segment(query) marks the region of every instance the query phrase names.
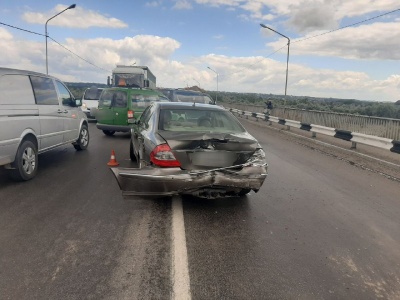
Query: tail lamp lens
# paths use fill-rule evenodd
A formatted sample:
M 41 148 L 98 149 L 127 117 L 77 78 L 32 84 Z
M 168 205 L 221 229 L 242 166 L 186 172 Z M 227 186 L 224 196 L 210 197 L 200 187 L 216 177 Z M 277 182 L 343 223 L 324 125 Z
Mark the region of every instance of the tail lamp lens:
M 155 165 L 161 167 L 181 167 L 180 163 L 175 157 L 171 150 L 171 149 L 168 144 L 163 144 L 156 146 L 150 154 L 150 161 Z

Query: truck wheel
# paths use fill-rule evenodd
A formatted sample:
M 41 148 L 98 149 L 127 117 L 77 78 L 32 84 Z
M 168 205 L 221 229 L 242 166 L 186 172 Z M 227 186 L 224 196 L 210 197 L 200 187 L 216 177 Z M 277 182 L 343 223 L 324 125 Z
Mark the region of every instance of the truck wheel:
M 88 125 L 83 124 L 81 128 L 78 140 L 73 144 L 74 148 L 79 151 L 87 149 L 89 142 L 89 132 L 87 126 Z
M 110 136 L 114 135 L 115 131 L 103 130 L 103 133 L 108 136 Z
M 38 153 L 37 149 L 35 145 L 32 141 L 28 140 L 24 140 L 18 149 L 15 160 L 12 165 L 16 169 L 11 169 L 10 175 L 13 180 L 20 181 L 26 181 L 32 179 L 36 175 L 38 166 Z

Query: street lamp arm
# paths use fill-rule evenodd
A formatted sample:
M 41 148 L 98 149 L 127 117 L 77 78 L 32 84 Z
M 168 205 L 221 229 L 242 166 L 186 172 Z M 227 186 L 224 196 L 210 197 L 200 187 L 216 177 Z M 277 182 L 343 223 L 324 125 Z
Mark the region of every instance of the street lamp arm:
M 280 35 L 288 40 L 288 43 L 290 43 L 290 38 L 284 35 L 269 27 L 263 24 L 260 24 L 261 27 L 268 29 Z
M 52 19 L 59 15 L 65 11 L 69 9 L 72 9 L 76 7 L 76 4 L 73 4 L 71 5 L 60 12 L 53 16 L 47 20 L 45 25 L 47 26 L 47 23 Z

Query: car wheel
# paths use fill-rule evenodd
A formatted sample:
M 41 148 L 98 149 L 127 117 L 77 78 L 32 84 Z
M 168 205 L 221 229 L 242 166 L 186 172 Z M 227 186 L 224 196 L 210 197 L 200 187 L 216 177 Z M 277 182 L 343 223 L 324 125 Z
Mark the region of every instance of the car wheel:
M 103 133 L 108 136 L 110 136 L 114 135 L 115 131 L 103 130 Z
M 30 140 L 23 141 L 18 149 L 15 160 L 13 164 L 14 169 L 12 169 L 10 174 L 12 179 L 19 181 L 24 181 L 32 179 L 36 175 L 38 166 L 38 153 L 36 145 Z
M 238 194 L 239 197 L 245 196 L 247 194 L 252 190 L 250 189 L 242 189 Z
M 82 125 L 79 136 L 78 140 L 73 144 L 74 148 L 78 151 L 87 149 L 89 142 L 89 133 L 87 125 Z
M 136 162 L 137 162 L 137 159 L 134 152 L 134 149 L 132 140 L 130 140 L 130 157 L 131 161 Z

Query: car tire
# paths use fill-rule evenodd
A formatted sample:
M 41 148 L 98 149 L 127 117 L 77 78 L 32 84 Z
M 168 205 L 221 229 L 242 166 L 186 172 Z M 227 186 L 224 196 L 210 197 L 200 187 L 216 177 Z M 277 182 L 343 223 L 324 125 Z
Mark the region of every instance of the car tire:
M 38 153 L 36 145 L 32 141 L 28 140 L 24 140 L 18 148 L 15 160 L 12 165 L 15 169 L 11 169 L 10 175 L 13 180 L 18 181 L 26 181 L 32 179 L 36 175 L 38 167 Z
M 131 161 L 133 162 L 137 162 L 138 161 L 136 156 L 135 156 L 133 143 L 131 139 L 130 142 L 130 153 L 129 151 Z
M 108 136 L 110 136 L 114 135 L 115 131 L 103 130 L 103 133 Z
M 79 151 L 87 149 L 89 142 L 89 133 L 87 125 L 83 124 L 80 130 L 79 138 L 78 139 L 73 145 L 75 149 Z

